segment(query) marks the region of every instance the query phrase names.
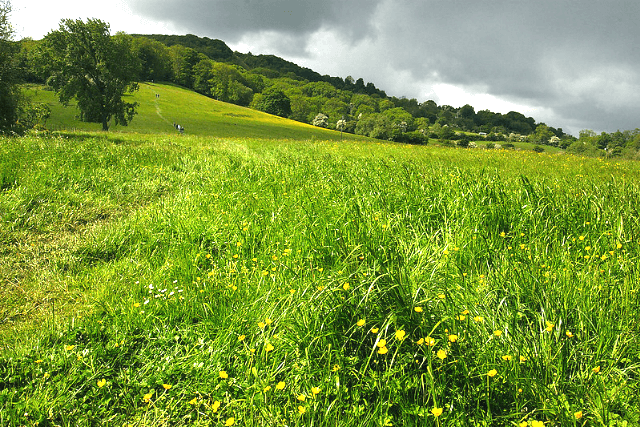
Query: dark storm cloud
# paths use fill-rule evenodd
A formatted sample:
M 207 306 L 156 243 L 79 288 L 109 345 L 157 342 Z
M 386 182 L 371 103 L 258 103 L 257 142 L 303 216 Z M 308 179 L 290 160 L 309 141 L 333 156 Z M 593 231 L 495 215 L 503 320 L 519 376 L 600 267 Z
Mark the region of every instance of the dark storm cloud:
M 230 44 L 244 40 L 261 41 L 261 53 L 275 53 L 306 61 L 322 74 L 356 75 L 359 69 L 380 88 L 407 88 L 408 92 L 392 94 L 415 97 L 414 88 L 442 83 L 486 93 L 515 104 L 528 105 L 551 112 L 553 126 L 578 128 L 585 127 L 609 131 L 639 127 L 635 113 L 640 105 L 640 27 L 636 22 L 640 14 L 640 3 L 636 0 L 440 0 L 436 1 L 382 0 L 337 1 L 275 0 L 189 0 L 173 1 L 129 0 L 134 11 L 152 18 L 170 22 L 195 34 L 223 39 Z M 333 50 L 317 46 L 329 42 L 338 43 Z

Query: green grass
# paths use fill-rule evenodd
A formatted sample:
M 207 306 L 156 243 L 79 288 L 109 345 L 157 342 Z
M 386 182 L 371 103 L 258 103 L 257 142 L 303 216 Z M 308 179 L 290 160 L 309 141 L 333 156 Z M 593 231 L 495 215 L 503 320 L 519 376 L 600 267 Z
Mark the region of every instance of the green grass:
M 112 425 L 116 426 L 223 425 L 231 418 L 241 426 L 523 425 L 639 425 L 639 336 L 640 168 L 637 163 L 499 150 L 466 150 L 380 143 L 155 135 L 138 133 L 62 133 L 57 136 L 0 139 L 0 425 Z
M 138 102 L 137 114 L 128 126 L 112 126 L 109 131 L 119 133 L 131 133 L 179 135 L 172 124 L 177 123 L 184 127 L 186 135 L 221 137 L 310 140 L 363 140 L 364 138 L 346 133 L 341 136 L 339 132 L 324 129 L 260 112 L 255 110 L 217 101 L 183 88 L 167 84 L 141 83 L 138 91 L 126 96 L 128 102 Z M 46 128 L 56 131 L 71 130 L 98 131 L 102 128 L 100 123 L 86 123 L 78 120 L 79 111 L 73 102 L 67 107 L 61 106 L 54 91 L 45 90 L 40 86 L 25 86 L 24 94 L 33 101 L 46 103 L 53 110 Z

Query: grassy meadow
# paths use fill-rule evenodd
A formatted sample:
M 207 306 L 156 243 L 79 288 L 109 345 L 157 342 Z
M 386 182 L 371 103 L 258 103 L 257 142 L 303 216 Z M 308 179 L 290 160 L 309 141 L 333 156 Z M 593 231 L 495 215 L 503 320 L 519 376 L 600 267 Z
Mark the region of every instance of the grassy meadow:
M 133 121 L 130 133 L 60 132 L 39 137 L 0 138 L 0 426 L 570 426 L 640 426 L 640 269 L 640 164 L 519 151 L 462 149 L 382 143 L 369 140 L 329 140 L 299 136 L 304 126 L 290 123 L 271 138 L 257 136 L 270 130 L 248 122 L 239 135 L 197 136 L 208 124 L 192 115 L 185 135 L 153 133 L 147 120 Z M 169 94 L 178 88 L 164 87 L 160 98 L 163 117 L 173 123 Z

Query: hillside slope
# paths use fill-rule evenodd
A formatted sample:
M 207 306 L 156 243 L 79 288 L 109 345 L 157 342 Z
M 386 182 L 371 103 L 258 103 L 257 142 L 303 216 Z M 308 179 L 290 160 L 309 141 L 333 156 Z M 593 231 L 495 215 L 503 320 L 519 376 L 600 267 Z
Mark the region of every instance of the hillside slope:
M 364 138 L 346 133 L 342 135 L 338 132 L 320 128 L 247 108 L 214 100 L 189 90 L 173 85 L 153 83 L 141 83 L 139 91 L 127 96 L 129 101 L 138 102 L 138 113 L 128 127 L 111 125 L 110 131 L 120 132 L 157 133 L 177 133 L 173 123 L 179 124 L 185 128 L 185 134 L 201 136 L 282 139 L 292 139 L 307 140 L 311 139 L 334 140 L 346 139 L 355 140 Z M 47 128 L 54 130 L 69 130 L 73 129 L 99 131 L 102 125 L 96 123 L 85 123 L 77 119 L 78 111 L 74 102 L 65 107 L 59 103 L 55 94 L 38 86 L 32 86 L 24 90 L 25 94 L 35 102 L 45 102 L 51 109 L 51 116 L 47 122 Z

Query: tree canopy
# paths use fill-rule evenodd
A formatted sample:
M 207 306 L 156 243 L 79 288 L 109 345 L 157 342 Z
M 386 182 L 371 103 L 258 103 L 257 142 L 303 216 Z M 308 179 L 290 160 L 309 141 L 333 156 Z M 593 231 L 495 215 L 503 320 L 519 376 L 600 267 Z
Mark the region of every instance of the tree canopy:
M 123 101 L 124 93 L 136 90 L 138 86 L 135 81 L 138 71 L 138 60 L 134 55 L 130 36 L 122 34 L 110 35 L 109 25 L 100 20 L 94 19 L 85 21 L 68 19 L 61 22 L 59 30 L 51 32 L 45 37 L 45 63 L 50 75 L 48 82 L 57 92 L 62 103 L 66 104 L 75 97 L 84 120 L 102 123 L 103 130 L 107 131 L 112 117 L 117 125 L 127 125 L 135 114 L 136 104 Z

